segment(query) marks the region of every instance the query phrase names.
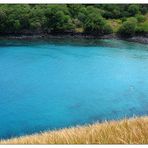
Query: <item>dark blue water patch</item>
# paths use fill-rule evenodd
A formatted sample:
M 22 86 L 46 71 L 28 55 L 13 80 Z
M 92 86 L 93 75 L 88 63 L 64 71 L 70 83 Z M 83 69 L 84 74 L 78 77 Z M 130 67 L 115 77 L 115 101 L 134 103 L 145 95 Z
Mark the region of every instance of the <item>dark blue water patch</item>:
M 22 40 L 14 39 L 9 39 L 1 38 L 0 41 L 0 46 L 3 47 L 8 46 L 6 47 L 12 46 L 16 47 L 16 46 L 20 47 L 21 46 L 34 46 L 38 47 L 40 45 L 45 45 L 47 44 L 59 46 L 71 46 L 69 45 L 76 46 L 81 46 L 85 47 L 92 46 L 92 47 L 97 46 L 117 48 L 126 48 L 130 49 L 141 48 L 147 50 L 146 45 L 144 44 L 135 43 L 129 42 L 122 40 L 118 40 L 114 39 L 110 40 L 106 39 L 95 39 L 73 38 L 68 38 L 64 37 L 62 38 L 49 38 L 37 39 L 33 38 L 28 40 L 27 38 L 26 40 L 20 39 Z
M 105 120 L 115 120 L 127 117 L 148 115 L 148 77 L 148 45 L 133 43 L 117 40 L 84 40 L 81 44 L 81 42 L 61 40 L 57 41 L 53 40 L 23 41 L 6 40 L 0 43 L 0 125 L 0 138 L 3 139 L 45 131 L 97 122 L 97 121 L 102 122 Z

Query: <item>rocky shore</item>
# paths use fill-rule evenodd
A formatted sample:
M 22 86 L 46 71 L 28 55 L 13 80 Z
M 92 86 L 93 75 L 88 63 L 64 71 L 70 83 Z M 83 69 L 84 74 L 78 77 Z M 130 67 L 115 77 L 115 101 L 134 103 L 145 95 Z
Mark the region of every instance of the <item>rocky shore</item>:
M 50 38 L 48 39 L 53 38 L 85 38 L 90 39 L 88 38 L 92 39 L 94 38 L 95 39 L 115 39 L 124 40 L 132 42 L 136 42 L 146 44 L 148 44 L 148 34 L 144 35 L 136 35 L 132 37 L 126 38 L 120 37 L 115 34 L 112 34 L 100 36 L 87 34 L 79 33 L 70 33 L 68 34 L 23 34 L 19 35 L 15 34 L 16 35 L 9 34 L 11 35 L 0 36 L 0 39 L 4 38 L 9 39 L 21 39 L 19 40 L 23 39 L 28 40 L 33 39 L 46 38 Z
M 133 37 L 132 37 L 128 39 L 125 40 L 129 41 L 142 43 L 147 44 L 148 44 L 148 36 L 135 36 Z

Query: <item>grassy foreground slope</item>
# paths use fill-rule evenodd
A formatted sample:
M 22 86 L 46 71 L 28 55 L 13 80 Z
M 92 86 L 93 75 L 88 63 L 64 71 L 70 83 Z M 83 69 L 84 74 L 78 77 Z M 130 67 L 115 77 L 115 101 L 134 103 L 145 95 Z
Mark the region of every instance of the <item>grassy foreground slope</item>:
M 29 136 L 26 136 L 12 139 L 5 141 L 1 141 L 0 144 L 148 144 L 148 117 L 138 117 L 140 118 L 125 119 L 120 121 L 116 121 L 106 122 L 100 124 L 98 123 L 91 125 L 76 127 L 71 128 L 67 129 L 62 129 L 57 131 L 47 132 L 42 133 Z

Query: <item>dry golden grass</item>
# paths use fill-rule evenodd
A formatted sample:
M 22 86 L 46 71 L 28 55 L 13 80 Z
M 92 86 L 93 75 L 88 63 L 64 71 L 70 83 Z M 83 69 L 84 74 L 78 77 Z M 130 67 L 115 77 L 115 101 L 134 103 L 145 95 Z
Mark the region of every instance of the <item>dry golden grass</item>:
M 0 144 L 148 144 L 148 117 L 141 117 L 139 118 L 125 119 L 120 121 L 116 121 L 106 122 L 100 124 L 98 123 L 91 125 L 77 127 L 66 129 L 62 129 L 58 131 L 46 132 L 44 133 L 21 137 L 12 139 L 5 141 L 1 141 Z

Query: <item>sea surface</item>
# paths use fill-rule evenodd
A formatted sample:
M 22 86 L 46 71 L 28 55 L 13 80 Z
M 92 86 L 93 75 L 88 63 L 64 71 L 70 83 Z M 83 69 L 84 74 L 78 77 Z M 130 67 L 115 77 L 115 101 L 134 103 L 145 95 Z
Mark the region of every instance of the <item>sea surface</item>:
M 105 120 L 114 120 L 136 116 L 148 115 L 148 45 L 118 40 L 77 39 L 68 39 L 23 40 L 11 40 L 1 39 L 0 42 L 0 139 L 5 139 L 30 134 L 37 133 L 48 130 L 60 129 L 61 128 L 87 124 L 97 122 L 102 122 Z

